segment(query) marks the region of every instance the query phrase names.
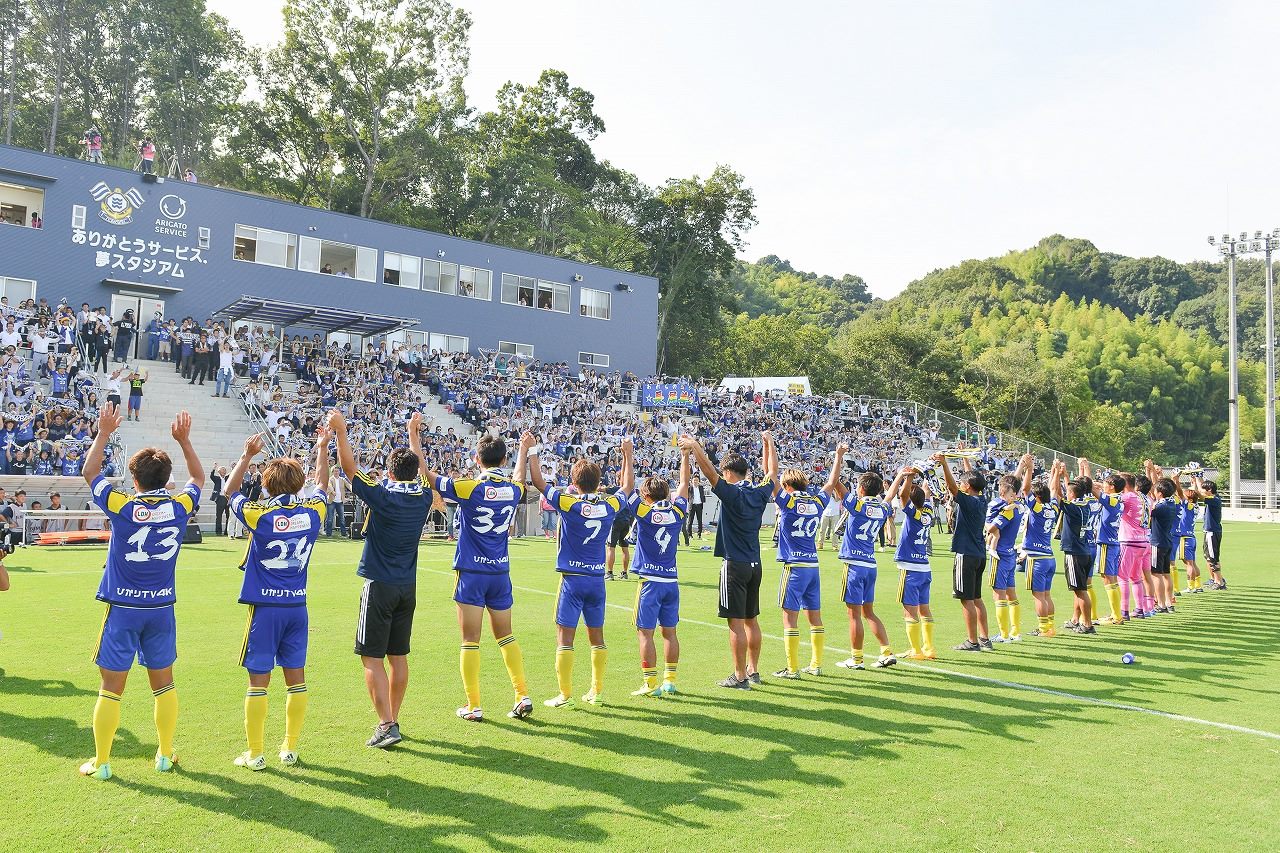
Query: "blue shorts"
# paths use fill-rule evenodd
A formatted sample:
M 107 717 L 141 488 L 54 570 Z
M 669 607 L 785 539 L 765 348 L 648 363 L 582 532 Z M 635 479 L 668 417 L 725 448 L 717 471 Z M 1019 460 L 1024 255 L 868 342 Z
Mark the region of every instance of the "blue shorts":
M 635 607 L 635 624 L 638 629 L 653 630 L 659 626 L 666 628 L 674 628 L 678 625 L 680 596 L 678 582 L 654 581 L 642 577 L 637 592 Z
M 176 623 L 174 607 L 170 605 L 152 608 L 138 608 L 108 603 L 94 661 L 99 667 L 112 671 L 130 671 L 136 657 L 138 663 L 149 669 L 165 669 L 176 661 Z
M 1109 577 L 1118 577 L 1120 565 L 1120 546 L 1115 544 L 1100 543 L 1096 545 L 1097 550 L 1094 565 L 1101 568 L 1103 575 Z
M 240 660 L 241 665 L 251 674 L 260 675 L 272 672 L 277 665 L 283 668 L 298 669 L 305 667 L 308 644 L 308 612 L 306 606 L 273 606 L 251 605 Z
M 991 571 L 991 585 L 993 589 L 1007 589 L 1015 587 L 1016 583 L 1015 578 L 1016 571 L 1015 556 L 1012 552 L 995 556 L 988 555 L 988 567 Z
M 1194 562 L 1196 558 L 1196 540 L 1194 536 L 1180 536 L 1175 543 L 1174 559 Z
M 605 579 L 603 575 L 582 575 L 562 573 L 556 603 L 556 624 L 561 627 L 576 628 L 581 619 L 588 628 L 598 628 L 604 625 L 606 604 Z
M 140 410 L 143 397 L 139 395 L 130 395 L 128 399 L 128 410 L 131 411 Z
M 928 605 L 930 601 L 930 593 L 932 576 L 930 571 L 911 571 L 901 570 L 900 575 L 899 593 L 898 598 L 900 603 L 905 606 L 915 606 Z
M 845 576 L 845 584 L 844 601 L 847 605 L 855 606 L 874 603 L 877 570 L 875 567 L 868 567 L 851 564 L 847 564 Z
M 1029 555 L 1026 559 L 1027 565 L 1027 588 L 1034 592 L 1050 592 L 1053 580 L 1056 571 L 1056 560 L 1053 556 L 1039 555 Z
M 804 610 L 821 610 L 821 590 L 820 573 L 818 567 L 796 567 L 784 565 L 779 586 L 778 604 L 782 609 L 795 611 Z
M 509 573 L 496 574 L 456 571 L 456 580 L 453 600 L 460 604 L 484 607 L 497 611 L 511 610 L 513 604 L 512 586 Z

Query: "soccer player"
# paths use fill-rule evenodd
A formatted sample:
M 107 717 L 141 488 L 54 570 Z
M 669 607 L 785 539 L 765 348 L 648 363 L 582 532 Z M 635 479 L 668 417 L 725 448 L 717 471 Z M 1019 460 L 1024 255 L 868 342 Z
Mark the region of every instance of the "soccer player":
M 982 597 L 982 576 L 987 558 L 983 530 L 987 502 L 983 498 L 986 482 L 983 476 L 973 471 L 967 458 L 963 460 L 965 471 L 962 483 L 958 484 L 943 453 L 937 453 L 930 458 L 942 471 L 947 490 L 951 494 L 955 516 L 951 546 L 955 556 L 953 576 L 953 596 L 961 601 L 967 637 L 965 641 L 955 646 L 953 650 L 977 652 L 989 651 L 994 648 L 988 634 L 987 612 Z
M 1199 494 L 1193 487 L 1184 489 L 1180 474 L 1173 478 L 1178 508 L 1178 516 L 1175 532 L 1176 541 L 1174 559 L 1181 560 L 1185 568 L 1187 577 L 1186 593 L 1193 594 L 1202 593 L 1201 575 L 1196 559 L 1195 524 Z M 1177 586 L 1175 582 L 1174 589 L 1177 595 Z
M 368 506 L 364 527 L 364 544 L 357 574 L 365 579 L 362 590 L 354 650 L 361 658 L 367 690 L 379 721 L 366 745 L 386 750 L 404 739 L 397 721 L 408 683 L 408 664 L 416 599 L 418 544 L 433 502 L 418 430 L 409 429 L 409 450 L 398 446 L 387 456 L 388 478 L 380 481 L 358 469 L 342 413 L 334 409 L 327 417 L 328 428 L 335 436 L 340 466 L 351 483 L 353 494 Z
M 934 507 L 931 490 L 917 468 L 907 467 L 898 481 L 900 485 L 896 492 L 892 491 L 886 496 L 891 502 L 896 496 L 904 510 L 905 520 L 895 553 L 895 563 L 900 572 L 899 601 L 903 608 L 906 631 L 912 649 L 904 656 L 913 660 L 932 660 L 937 658 L 933 636 L 933 619 L 930 607 L 931 569 L 929 561 L 930 533 L 934 519 Z
M 1016 554 L 1015 543 L 1023 512 L 1018 497 L 1024 482 L 1028 483 L 1034 462 L 1025 456 L 1021 459 L 1015 474 L 1002 476 L 997 482 L 997 496 L 987 504 L 983 529 L 992 576 L 991 584 L 996 601 L 996 613 L 1000 634 L 990 639 L 994 642 L 1017 642 L 1021 641 L 1020 622 L 1020 606 L 1016 593 Z
M 548 707 L 563 707 L 571 704 L 575 636 L 579 620 L 585 623 L 591 648 L 592 688 L 581 698 L 589 704 L 602 705 L 607 653 L 603 632 L 606 604 L 605 581 L 605 547 L 609 529 L 621 506 L 618 495 L 600 495 L 601 468 L 587 459 L 578 459 L 571 468 L 570 479 L 579 492 L 572 494 L 544 481 L 538 460 L 539 449 L 532 433 L 522 435 L 521 445 L 527 445 L 533 484 L 558 513 L 561 520 L 555 570 L 561 574 L 556 606 L 557 648 L 555 665 L 559 690 L 558 695 L 543 702 Z
M 1073 618 L 1063 626 L 1079 634 L 1097 634 L 1093 624 L 1093 600 L 1090 595 L 1095 545 L 1088 540 L 1092 526 L 1092 508 L 1095 502 L 1090 481 L 1077 479 L 1063 485 L 1062 481 L 1066 474 L 1065 463 L 1059 460 L 1054 463 L 1058 486 L 1066 499 L 1060 505 L 1062 522 L 1061 531 L 1064 571 L 1068 588 L 1075 597 Z
M 713 554 L 723 559 L 720 577 L 719 617 L 727 620 L 734 672 L 717 683 L 720 687 L 748 690 L 761 682 L 758 666 L 762 639 L 759 623 L 759 594 L 762 577 L 759 535 L 763 514 L 774 491 L 772 478 L 758 485 L 750 483 L 747 460 L 733 451 L 722 455 L 718 472 L 702 446 L 693 436 L 684 435 L 679 438 L 679 447 L 689 452 L 722 504 Z M 767 431 L 761 433 L 762 451 L 773 445 L 773 435 Z
M 1099 482 L 1093 481 L 1093 493 L 1098 503 L 1095 519 L 1095 569 L 1102 574 L 1104 590 L 1107 596 L 1110 616 L 1095 620 L 1097 624 L 1123 625 L 1125 619 L 1121 604 L 1120 577 L 1120 547 L 1119 530 L 1125 479 L 1120 474 L 1112 474 Z M 1091 479 L 1091 467 L 1088 459 L 1080 458 L 1079 463 L 1080 476 Z
M 1025 560 L 1028 589 L 1032 592 L 1039 624 L 1032 636 L 1055 637 L 1055 610 L 1051 594 L 1052 582 L 1057 568 L 1052 549 L 1053 537 L 1061 512 L 1058 498 L 1065 469 L 1060 461 L 1055 461 L 1050 470 L 1048 486 L 1032 482 L 1034 458 L 1030 453 L 1023 457 L 1024 472 L 1022 486 L 1022 498 L 1026 522 L 1022 545 L 1022 552 Z
M 836 664 L 842 668 L 863 670 L 864 619 L 870 624 L 873 634 L 880 643 L 880 653 L 874 665 L 881 669 L 896 664 L 884 624 L 874 612 L 874 599 L 877 571 L 875 552 L 879 530 L 894 510 L 880 498 L 884 483 L 878 474 L 870 471 L 859 476 L 856 493 L 850 490 L 839 480 L 848 446 L 842 443 L 837 447 L 835 458 L 825 490 L 841 501 L 849 517 L 838 558 L 847 565 L 844 577 L 844 595 L 850 626 L 851 657 Z M 895 492 L 902 477 L 901 472 L 889 491 Z
M 112 777 L 110 762 L 113 739 L 119 724 L 121 699 L 134 658 L 147 669 L 154 700 L 154 718 L 159 742 L 154 766 L 161 772 L 171 771 L 176 761 L 173 744 L 179 707 L 172 668 L 176 659 L 175 568 L 187 521 L 198 509 L 204 472 L 190 439 L 192 420 L 186 411 L 179 412 L 170 428 L 171 435 L 182 451 L 190 478 L 180 493 L 172 495 L 166 490 L 173 464 L 167 452 L 150 446 L 133 453 L 128 466 L 137 493 L 131 495 L 113 487 L 101 474 L 105 445 L 122 423 L 118 408 L 108 403 L 98 415 L 98 433 L 89 450 L 82 473 L 92 490 L 92 499 L 111 521 L 112 532 L 104 574 L 96 597 L 107 605 L 95 658 L 101 673 L 101 687 L 92 718 L 96 757 L 80 766 L 80 773 L 102 781 Z
M 1175 486 L 1172 479 L 1162 476 L 1160 469 L 1156 468 L 1153 473 L 1157 474 L 1154 487 L 1157 498 L 1151 510 L 1150 540 L 1151 544 L 1151 567 L 1155 598 L 1155 613 L 1170 613 L 1175 611 L 1171 573 L 1171 565 L 1176 536 L 1178 505 L 1174 498 Z
M 1198 493 L 1203 496 L 1202 501 L 1204 505 L 1204 547 L 1206 559 L 1210 573 L 1210 581 L 1208 588 L 1223 591 L 1227 590 L 1227 584 L 1221 570 L 1220 553 L 1222 538 L 1222 504 L 1216 488 L 1216 482 L 1204 480 L 1201 471 L 1193 475 L 1193 483 Z
M 278 757 L 286 767 L 298 764 L 297 747 L 308 703 L 305 669 L 308 641 L 307 578 L 310 555 L 324 524 L 329 501 L 325 492 L 329 476 L 329 433 L 322 427 L 316 431 L 315 492 L 305 498 L 300 495 L 307 483 L 302 464 L 290 457 L 275 458 L 266 465 L 261 478 L 265 501 L 251 502 L 238 490 L 252 459 L 265 448 L 263 435 L 250 435 L 226 485 L 232 496 L 229 507 L 249 533 L 249 544 L 240 569 L 245 573 L 238 602 L 250 606 L 240 662 L 248 673 L 249 684 L 245 701 L 245 729 L 248 749 L 234 760 L 234 764 L 257 772 L 266 768 L 264 748 L 269 686 L 274 667 L 281 666 L 286 686 L 284 739 Z
M 1143 581 L 1143 568 L 1149 572 L 1150 560 L 1150 544 L 1147 531 L 1149 523 L 1149 507 L 1146 496 L 1137 490 L 1139 479 L 1131 474 L 1124 474 L 1125 489 L 1121 495 L 1120 528 L 1120 541 L 1121 556 L 1120 573 L 1122 618 L 1126 620 L 1132 616 L 1138 618 L 1146 618 Z M 1131 592 L 1136 601 L 1134 609 L 1130 609 Z
M 621 576 L 624 580 L 628 578 L 628 569 L 631 563 L 631 554 L 629 542 L 634 517 L 627 499 L 627 491 L 620 487 L 613 491 L 619 497 L 620 509 L 611 526 L 608 537 L 606 553 L 606 580 L 615 580 L 614 570 L 616 551 L 620 548 L 622 553 Z
M 478 722 L 484 720 L 480 699 L 480 640 L 486 611 L 515 694 L 515 703 L 507 717 L 524 720 L 533 714 L 533 705 L 529 697 L 521 648 L 513 635 L 512 622 L 513 593 L 510 577 L 509 535 L 512 519 L 523 504 L 525 494 L 524 479 L 529 445 L 521 442 L 511 475 L 505 469 L 508 452 L 504 439 L 486 433 L 480 437 L 474 459 L 481 472 L 477 479 L 455 479 L 428 472 L 429 479 L 444 498 L 457 504 L 459 516 L 459 536 L 453 564 L 457 577 L 454 594 L 461 634 L 460 669 L 467 703 L 456 711 L 463 720 Z M 420 417 L 416 412 L 410 420 L 410 431 L 420 429 Z
M 637 539 L 633 569 L 639 580 L 635 608 L 635 616 L 642 670 L 642 686 L 631 695 L 657 697 L 677 694 L 676 683 L 680 649 L 677 633 L 680 594 L 678 585 L 676 550 L 688 512 L 688 498 L 691 468 L 689 454 L 682 450 L 679 486 L 672 500 L 668 481 L 658 477 L 647 477 L 635 491 L 634 449 L 632 439 L 625 438 L 622 444 L 623 464 L 620 491 L 636 517 Z M 654 632 L 659 626 L 662 631 L 665 667 L 661 686 L 657 680 L 657 665 Z
M 816 535 L 823 515 L 829 503 L 831 489 L 826 486 L 820 491 L 810 492 L 808 477 L 799 469 L 788 469 L 779 476 L 776 448 L 770 447 L 765 466 L 774 484 L 774 500 L 778 510 L 778 561 L 783 567 L 779 590 L 778 603 L 783 612 L 783 630 L 786 667 L 774 673 L 777 678 L 798 679 L 801 673 L 820 675 L 825 633 L 821 613 L 821 583 L 816 543 Z M 801 669 L 799 655 L 800 637 L 799 616 L 802 609 L 809 624 L 812 651 L 809 665 Z

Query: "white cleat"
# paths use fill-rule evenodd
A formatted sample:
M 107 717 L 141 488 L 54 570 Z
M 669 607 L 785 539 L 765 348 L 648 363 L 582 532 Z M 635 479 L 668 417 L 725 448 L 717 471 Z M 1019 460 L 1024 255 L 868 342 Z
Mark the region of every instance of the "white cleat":
M 569 706 L 573 705 L 573 700 L 561 694 L 544 701 L 544 706 L 552 708 L 557 708 Z
M 252 756 L 247 750 L 236 758 L 233 762 L 235 766 L 241 767 L 245 767 L 254 772 L 261 771 L 266 768 L 266 762 L 265 755 Z
M 296 751 L 291 751 L 286 749 L 282 749 L 279 754 L 279 759 L 282 764 L 289 767 L 296 766 L 298 763 L 298 755 Z
M 882 655 L 875 661 L 874 666 L 877 668 L 888 668 L 898 663 L 897 658 L 891 654 L 889 655 Z

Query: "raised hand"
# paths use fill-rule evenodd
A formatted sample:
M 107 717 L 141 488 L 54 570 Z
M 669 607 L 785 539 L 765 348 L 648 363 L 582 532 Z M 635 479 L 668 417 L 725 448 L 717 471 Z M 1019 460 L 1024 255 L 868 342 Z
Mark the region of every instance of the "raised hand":
M 334 409 L 327 414 L 326 422 L 328 429 L 336 433 L 346 431 L 346 421 L 340 410 Z
M 252 458 L 263 452 L 266 442 L 263 434 L 255 433 L 245 439 L 244 446 L 244 453 L 247 458 Z
M 325 427 L 321 427 L 316 430 L 315 448 L 325 448 L 333 436 L 329 430 Z
M 178 413 L 171 425 L 171 435 L 174 440 L 180 444 L 189 441 L 192 419 L 190 415 L 187 411 L 183 410 Z
M 422 417 L 420 412 L 414 411 L 409 420 L 409 430 L 411 436 L 420 432 L 422 424 Z
M 123 420 L 117 405 L 109 403 L 100 410 L 97 422 L 98 426 L 99 432 L 109 435 L 119 428 Z
M 519 446 L 526 451 L 526 452 L 534 447 L 538 442 L 537 437 L 530 431 L 525 431 L 521 436 Z
M 632 438 L 629 436 L 623 438 L 621 445 L 621 449 L 624 456 L 629 456 L 633 453 L 634 445 Z
M 702 446 L 694 436 L 686 434 L 679 437 L 678 441 L 678 445 L 682 451 L 689 453 L 693 453 Z

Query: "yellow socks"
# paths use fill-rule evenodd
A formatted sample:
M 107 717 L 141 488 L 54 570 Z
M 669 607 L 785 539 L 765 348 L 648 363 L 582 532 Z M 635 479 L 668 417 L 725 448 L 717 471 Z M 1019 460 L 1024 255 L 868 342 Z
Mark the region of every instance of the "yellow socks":
M 935 653 L 934 638 L 934 621 L 932 617 L 924 617 L 922 621 L 923 645 L 923 650 L 926 655 L 931 655 Z
M 560 695 L 567 698 L 572 696 L 572 678 L 574 659 L 574 650 L 572 646 L 558 646 L 556 652 L 555 667 Z
M 817 669 L 821 667 L 824 652 L 825 640 L 825 630 L 823 626 L 811 626 L 810 633 L 812 648 L 810 667 Z
M 1170 575 L 1171 593 L 1179 591 L 1178 568 L 1176 564 L 1171 561 L 1170 568 Z
M 799 657 L 800 635 L 799 628 L 794 629 L 784 629 L 784 643 L 787 665 L 787 669 L 791 672 L 797 672 L 799 668 Z
M 1053 617 L 1042 617 L 1038 617 L 1038 624 L 1041 635 L 1048 635 L 1053 632 Z
M 461 643 L 459 662 L 460 670 L 469 709 L 480 708 L 480 658 L 479 643 Z
M 93 713 L 92 724 L 96 750 L 95 765 L 99 767 L 110 763 L 113 741 L 120 722 L 120 695 L 101 689 Z
M 891 656 L 893 654 L 890 645 L 881 645 L 880 650 L 880 657 Z
M 864 656 L 863 649 L 859 648 L 854 648 L 852 651 L 852 656 L 855 664 L 862 664 L 864 661 Z
M 607 647 L 603 645 L 593 646 L 591 648 L 591 665 L 592 691 L 598 695 L 603 693 L 604 678 L 607 660 Z
M 657 681 L 657 669 L 656 665 L 647 664 L 642 662 L 642 674 L 643 684 L 646 689 L 653 690 L 658 686 Z
M 251 687 L 247 690 L 245 702 L 245 727 L 248 751 L 251 757 L 262 756 L 264 749 L 265 729 L 268 707 L 267 689 Z
M 1090 603 L 1090 621 L 1094 620 L 1098 618 L 1097 599 L 1094 584 L 1090 581 L 1087 587 L 1087 596 Z
M 1010 620 L 1012 634 L 1006 636 L 1020 636 L 1021 631 L 1020 628 L 1020 603 L 1016 600 L 1012 600 L 1007 603 L 1009 608 Z
M 1108 600 L 1112 620 L 1117 623 L 1121 621 L 1121 590 L 1118 582 L 1103 584 Z
M 1001 635 L 1007 638 L 1012 636 L 1011 618 L 1009 602 L 1003 599 L 998 599 L 995 601 L 996 611 L 996 618 Z
M 922 654 L 922 625 L 918 619 L 908 618 L 905 619 L 906 631 L 912 652 L 915 654 Z
M 675 684 L 677 676 L 677 672 L 678 664 L 674 662 L 667 662 L 665 666 L 663 682 L 670 684 Z
M 173 742 L 176 731 L 178 711 L 178 699 L 175 686 L 172 682 L 166 686 L 153 691 L 154 703 L 154 722 L 156 727 L 158 739 L 158 754 L 170 758 L 173 754 Z
M 497 643 L 513 687 L 517 701 L 528 695 L 522 652 L 513 635 L 509 635 L 505 638 L 500 638 Z
M 287 687 L 286 698 L 286 721 L 284 741 L 284 749 L 291 752 L 296 752 L 297 745 L 304 722 L 308 701 L 308 694 L 306 684 L 302 683 Z

